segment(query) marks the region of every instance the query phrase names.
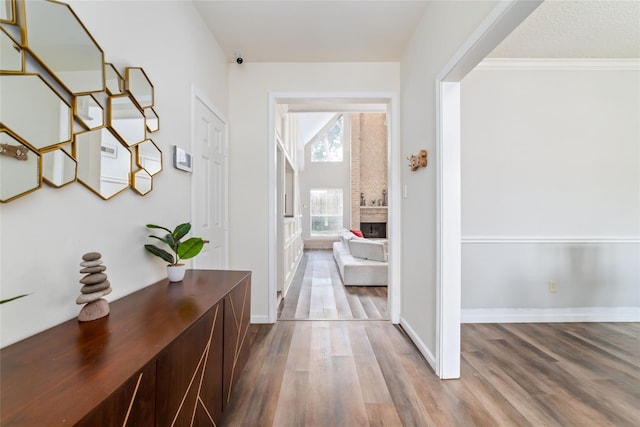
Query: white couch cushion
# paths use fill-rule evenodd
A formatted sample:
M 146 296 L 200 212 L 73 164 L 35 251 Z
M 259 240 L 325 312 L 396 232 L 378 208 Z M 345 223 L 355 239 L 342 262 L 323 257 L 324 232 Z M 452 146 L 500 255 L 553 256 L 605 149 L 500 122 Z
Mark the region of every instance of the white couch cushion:
M 347 230 L 345 230 L 342 234 L 341 239 L 344 246 L 347 251 L 350 252 L 350 247 L 349 242 L 354 239 L 359 239 L 356 235 L 351 232 Z
M 387 262 L 387 254 L 386 254 L 384 242 L 380 242 L 363 239 L 351 239 L 349 242 L 349 248 L 352 256 L 358 258 L 382 262 Z

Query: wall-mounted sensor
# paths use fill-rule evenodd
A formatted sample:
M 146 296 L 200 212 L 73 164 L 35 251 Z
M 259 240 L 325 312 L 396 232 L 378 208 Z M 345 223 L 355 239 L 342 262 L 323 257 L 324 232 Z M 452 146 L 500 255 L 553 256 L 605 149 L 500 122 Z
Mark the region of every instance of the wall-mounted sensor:
M 240 52 L 234 52 L 237 64 L 239 64 L 239 65 L 243 63 L 243 58 Z

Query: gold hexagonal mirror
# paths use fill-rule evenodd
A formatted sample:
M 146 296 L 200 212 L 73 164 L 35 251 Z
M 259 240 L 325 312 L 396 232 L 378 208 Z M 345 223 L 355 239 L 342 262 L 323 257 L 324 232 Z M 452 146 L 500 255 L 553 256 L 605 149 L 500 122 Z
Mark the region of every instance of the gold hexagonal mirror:
M 137 164 L 148 172 L 152 176 L 158 173 L 162 170 L 162 153 L 152 140 L 149 139 L 141 143 L 136 146 L 137 158 Z
M 123 79 L 114 66 L 114 65 L 110 63 L 105 63 L 105 82 L 106 90 L 109 95 L 119 95 L 123 93 Z
M 61 148 L 49 151 L 42 154 L 42 177 L 44 182 L 53 187 L 58 188 L 73 182 L 76 180 L 77 166 L 77 162 L 68 152 Z
M 146 124 L 147 131 L 151 133 L 157 132 L 159 129 L 159 118 L 157 114 L 153 108 L 147 108 L 144 112 L 145 116 Z
M 0 22 L 14 23 L 16 22 L 15 11 L 15 0 L 0 0 Z
M 108 104 L 108 125 L 121 139 L 125 143 L 129 146 L 138 144 L 146 139 L 146 121 L 143 113 L 132 100 L 129 95 L 119 95 L 109 97 Z
M 0 27 L 0 71 L 5 72 L 24 72 L 24 53 L 19 45 L 4 28 Z
M 78 94 L 103 91 L 105 86 L 104 71 L 104 56 L 102 50 L 75 14 L 69 5 L 53 1 L 24 1 L 23 5 L 25 28 L 25 46 L 44 67 L 67 89 L 74 94 Z
M 34 191 L 41 187 L 41 160 L 39 155 L 33 151 L 8 130 L 0 130 L 0 202 L 8 202 L 30 192 Z
M 138 67 L 127 67 L 125 70 L 125 88 L 133 97 L 139 107 L 143 109 L 151 107 L 154 105 L 154 88 L 143 69 Z
M 152 177 L 143 168 L 133 174 L 133 179 L 132 188 L 141 195 L 145 195 L 152 190 Z
M 45 149 L 71 140 L 72 112 L 70 107 L 40 76 L 31 74 L 9 74 L 0 76 L 0 86 L 2 90 L 2 96 L 0 96 L 0 124 L 9 129 L 36 150 Z
M 99 129 L 76 134 L 74 148 L 75 157 L 78 163 L 78 180 L 87 187 L 105 200 L 110 198 L 130 187 L 130 174 L 132 163 L 131 153 L 127 147 L 123 145 L 111 130 L 107 128 Z
M 91 95 L 79 95 L 74 98 L 74 109 L 75 115 L 82 124 L 89 130 L 98 128 L 104 126 L 104 110 L 97 100 Z

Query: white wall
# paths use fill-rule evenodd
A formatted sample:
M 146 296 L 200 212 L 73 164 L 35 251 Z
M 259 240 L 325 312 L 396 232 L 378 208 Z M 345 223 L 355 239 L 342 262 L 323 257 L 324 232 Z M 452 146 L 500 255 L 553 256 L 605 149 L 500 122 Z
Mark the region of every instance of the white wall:
M 429 2 L 425 15 L 413 36 L 401 62 L 401 119 L 402 159 L 423 149 L 428 149 L 430 166 L 412 173 L 407 166 L 402 168 L 402 180 L 408 197 L 402 200 L 402 249 L 401 272 L 402 276 L 401 321 L 429 359 L 434 364 L 436 332 L 436 209 L 436 122 L 435 78 L 457 50 L 495 5 L 495 1 L 480 1 L 462 2 Z
M 462 81 L 462 218 L 463 246 L 462 307 L 475 309 L 599 307 L 640 307 L 640 97 L 640 73 L 636 71 L 545 70 L 541 71 L 474 70 Z M 557 281 L 558 293 L 549 293 L 549 280 Z
M 1 309 L 1 344 L 7 345 L 76 316 L 81 308 L 74 303 L 80 291 L 78 265 L 84 252 L 101 251 L 114 292 L 106 298 L 112 301 L 167 276 L 163 262 L 145 252 L 142 245 L 147 241 L 146 222 L 174 225 L 190 219 L 190 175 L 173 169 L 170 148 L 175 144 L 190 150 L 190 96 L 192 83 L 203 92 L 224 115 L 227 111 L 227 83 L 228 63 L 191 2 L 103 1 L 70 1 L 71 6 L 105 52 L 105 60 L 114 64 L 122 71 L 125 66 L 142 66 L 155 87 L 155 109 L 160 117 L 160 132 L 151 136 L 163 153 L 164 171 L 154 178 L 153 191 L 144 198 L 129 190 L 109 201 L 103 201 L 77 182 L 60 189 L 43 188 L 18 200 L 0 206 L 0 286 L 2 299 L 22 293 L 32 293 L 28 297 L 3 305 Z
M 233 183 L 230 189 L 230 268 L 252 270 L 252 321 L 266 321 L 268 313 L 268 276 L 270 267 L 268 260 L 268 194 L 268 164 L 274 160 L 268 158 L 269 127 L 268 118 L 268 98 L 270 93 L 312 93 L 321 94 L 376 92 L 399 92 L 399 68 L 398 63 L 245 63 L 240 66 L 230 63 L 229 70 L 230 172 Z

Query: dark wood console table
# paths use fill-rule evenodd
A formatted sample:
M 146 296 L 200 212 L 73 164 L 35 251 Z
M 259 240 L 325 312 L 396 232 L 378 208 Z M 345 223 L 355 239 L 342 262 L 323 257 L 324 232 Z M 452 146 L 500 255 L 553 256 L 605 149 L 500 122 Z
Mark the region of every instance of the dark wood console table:
M 166 279 L 111 303 L 111 313 L 107 317 L 82 324 L 74 319 L 0 350 L 0 423 L 3 427 L 18 426 L 215 426 L 248 357 L 249 345 L 247 336 L 250 314 L 251 273 L 238 271 L 189 270 L 182 283 L 169 283 Z

